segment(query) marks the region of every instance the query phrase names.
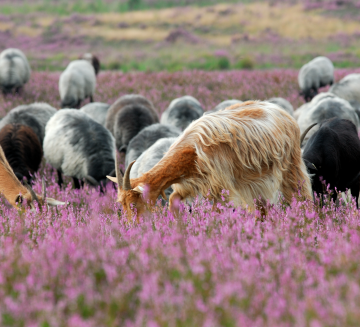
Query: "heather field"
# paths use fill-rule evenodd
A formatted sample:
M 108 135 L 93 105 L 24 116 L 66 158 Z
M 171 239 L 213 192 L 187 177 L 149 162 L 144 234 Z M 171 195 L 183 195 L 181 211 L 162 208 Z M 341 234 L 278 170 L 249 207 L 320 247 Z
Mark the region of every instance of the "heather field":
M 108 183 L 105 195 L 87 186 L 80 190 L 73 190 L 69 178 L 67 188 L 60 190 L 57 185 L 54 172 L 44 163 L 38 176 L 46 176 L 48 196 L 68 202 L 66 206 L 32 213 L 18 211 L 11 207 L 1 197 L 0 210 L 0 326 L 50 326 L 83 327 L 92 326 L 287 326 L 358 326 L 360 318 L 360 215 L 353 202 L 335 207 L 333 203 L 328 203 L 321 209 L 312 203 L 292 202 L 290 207 L 282 202 L 270 208 L 266 219 L 259 219 L 259 212 L 249 213 L 245 209 L 234 208 L 229 204 L 222 208 L 220 213 L 211 212 L 211 203 L 198 199 L 192 204 L 191 213 L 188 206 L 181 207 L 182 216 L 178 220 L 164 207 L 159 205 L 150 213 L 141 218 L 140 223 L 128 223 L 116 202 L 116 190 Z M 124 74 L 117 72 L 101 72 L 94 100 L 111 103 L 121 95 L 128 93 L 139 93 L 149 98 L 161 114 L 173 98 L 186 94 L 195 95 L 207 110 L 226 98 L 263 99 L 278 95 L 289 99 L 296 109 L 302 102 L 298 95 L 297 70 L 149 73 Z M 0 97 L 0 117 L 18 104 L 45 101 L 57 107 L 60 103 L 57 87 L 59 73 L 34 72 L 22 96 Z M 336 80 L 351 72 L 360 70 L 336 70 Z M 34 188 L 36 192 L 41 192 L 40 177 Z

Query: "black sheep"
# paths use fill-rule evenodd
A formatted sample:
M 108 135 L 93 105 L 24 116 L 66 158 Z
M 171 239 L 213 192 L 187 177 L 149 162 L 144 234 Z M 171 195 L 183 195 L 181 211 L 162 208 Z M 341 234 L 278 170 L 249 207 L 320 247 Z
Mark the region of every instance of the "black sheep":
M 335 190 L 343 192 L 350 188 L 353 198 L 355 196 L 357 208 L 360 188 L 360 142 L 355 124 L 348 120 L 336 118 L 332 118 L 321 123 L 319 130 L 312 135 L 307 142 L 303 151 L 303 159 L 310 174 L 313 174 L 312 181 L 312 188 L 314 192 L 322 195 L 326 191 L 326 187 L 322 182 L 322 180 L 329 184 L 332 191 L 332 199 L 336 202 L 337 196 Z M 302 135 L 301 142 L 307 133 L 316 124 L 312 124 Z

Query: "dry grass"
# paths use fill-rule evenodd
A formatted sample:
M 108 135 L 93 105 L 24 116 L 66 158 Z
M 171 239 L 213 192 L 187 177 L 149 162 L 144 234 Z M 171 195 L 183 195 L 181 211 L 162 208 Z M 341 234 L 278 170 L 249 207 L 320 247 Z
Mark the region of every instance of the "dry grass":
M 232 37 L 244 33 L 254 37 L 258 37 L 270 31 L 276 33 L 282 37 L 293 39 L 303 39 L 308 38 L 319 39 L 325 39 L 332 35 L 340 33 L 351 34 L 360 30 L 360 22 L 339 19 L 322 16 L 319 11 L 304 11 L 301 5 L 291 6 L 271 6 L 267 3 L 254 3 L 250 4 L 221 4 L 205 7 L 187 7 L 120 13 L 112 13 L 92 15 L 99 24 L 94 26 L 87 22 L 67 22 L 63 25 L 65 30 L 70 30 L 75 34 L 94 37 L 100 37 L 106 40 L 134 40 L 143 41 L 150 40 L 159 41 L 164 39 L 171 29 L 181 26 L 195 30 L 194 33 L 216 45 L 230 45 Z M 41 29 L 51 26 L 58 18 L 50 15 L 39 15 L 33 18 L 33 22 L 37 27 L 22 26 L 15 22 L 0 22 L 0 31 L 11 30 L 17 35 L 37 36 L 41 33 Z M 130 27 L 119 29 L 118 23 L 126 23 Z M 208 34 L 195 31 L 201 28 L 208 28 Z

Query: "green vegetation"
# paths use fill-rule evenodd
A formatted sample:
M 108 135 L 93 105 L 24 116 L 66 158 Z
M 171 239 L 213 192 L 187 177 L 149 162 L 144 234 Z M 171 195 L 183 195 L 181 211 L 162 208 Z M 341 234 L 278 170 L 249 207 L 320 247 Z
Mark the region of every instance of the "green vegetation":
M 252 2 L 249 0 L 229 0 L 225 1 L 213 0 L 197 0 L 193 1 L 185 0 L 157 0 L 153 1 L 139 0 L 128 0 L 118 1 L 114 0 L 110 1 L 97 0 L 89 1 L 77 0 L 73 1 L 63 0 L 59 0 L 55 1 L 51 0 L 28 1 L 19 3 L 15 3 L 5 0 L 0 6 L 0 13 L 5 15 L 14 14 L 25 14 L 39 12 L 60 15 L 69 15 L 75 13 L 87 14 L 100 13 L 121 13 L 133 10 L 137 10 L 160 9 L 193 5 L 200 6 L 206 6 L 221 3 L 235 3 L 240 2 L 245 3 Z

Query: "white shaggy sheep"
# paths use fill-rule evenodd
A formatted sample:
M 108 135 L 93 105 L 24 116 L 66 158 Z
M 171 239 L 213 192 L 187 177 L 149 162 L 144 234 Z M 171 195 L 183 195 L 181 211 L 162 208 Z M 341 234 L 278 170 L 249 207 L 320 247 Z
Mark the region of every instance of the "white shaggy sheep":
M 301 92 L 306 102 L 309 102 L 318 92 L 318 88 L 328 85 L 332 85 L 334 80 L 334 68 L 333 64 L 329 58 L 322 56 L 320 56 L 315 58 L 301 68 L 298 77 L 298 81 Z
M 46 103 L 40 103 L 36 102 L 31 104 L 18 106 L 10 111 L 0 122 L 0 131 L 6 124 L 17 124 L 26 125 L 32 128 L 35 133 L 38 137 L 41 144 L 43 144 L 43 140 L 45 135 L 45 127 L 50 118 L 58 111 L 55 108 Z
M 95 91 L 96 85 L 96 77 L 94 68 L 88 61 L 84 60 L 75 60 L 71 62 L 60 76 L 59 83 L 59 89 L 61 100 L 61 108 L 79 108 L 80 104 L 84 99 L 89 98 L 91 103 L 93 100 L 93 95 Z
M 0 87 L 4 95 L 5 95 L 15 89 L 16 92 L 20 92 L 23 86 L 23 85 L 27 83 L 30 77 L 31 71 L 29 63 L 26 57 L 22 51 L 18 49 L 12 48 L 8 48 L 0 53 Z
M 115 140 L 109 131 L 104 127 L 96 122 L 83 112 L 71 109 L 64 109 L 58 111 L 49 121 L 46 127 L 46 131 L 44 141 L 44 156 L 51 165 L 58 170 L 59 180 L 60 187 L 62 183 L 62 178 L 61 173 L 73 177 L 76 189 L 80 187 L 79 180 L 84 179 L 92 185 L 97 185 L 106 181 L 106 176 L 112 172 L 115 162 Z
M 110 105 L 106 103 L 97 102 L 93 102 L 86 105 L 81 108 L 80 111 L 84 112 L 97 122 L 105 127 L 106 118 L 107 112 L 110 107 Z

